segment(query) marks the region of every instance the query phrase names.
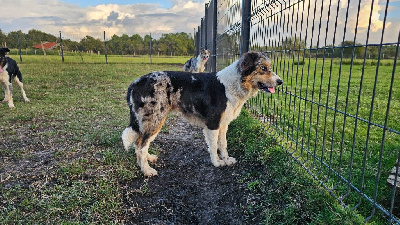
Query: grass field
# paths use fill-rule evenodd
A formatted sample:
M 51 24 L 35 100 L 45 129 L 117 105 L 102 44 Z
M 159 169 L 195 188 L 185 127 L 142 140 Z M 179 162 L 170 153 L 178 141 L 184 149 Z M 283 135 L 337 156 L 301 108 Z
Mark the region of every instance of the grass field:
M 270 119 L 272 126 L 278 128 L 281 142 L 316 178 L 339 198 L 351 208 L 357 209 L 364 215 L 369 216 L 373 207 L 337 175 L 341 176 L 349 181 L 364 194 L 374 200 L 375 190 L 377 203 L 389 210 L 392 197 L 392 189 L 386 185 L 386 180 L 398 157 L 400 146 L 400 135 L 395 133 L 400 131 L 400 100 L 400 85 L 394 81 L 389 113 L 387 120 L 387 128 L 396 132 L 387 131 L 383 136 L 390 87 L 392 80 L 393 60 L 382 60 L 378 68 L 376 60 L 367 60 L 363 69 L 363 60 L 355 60 L 352 67 L 346 59 L 340 66 L 340 60 L 334 60 L 331 67 L 330 60 L 325 61 L 324 67 L 321 58 L 316 63 L 314 58 L 309 64 L 307 59 L 305 63 L 300 65 L 294 64 L 287 61 L 276 62 L 277 73 L 281 75 L 285 81 L 278 94 L 274 96 L 259 95 L 251 104 L 257 111 Z M 400 216 L 399 194 L 395 195 L 394 214 Z M 374 187 L 378 181 L 377 189 Z
M 121 64 L 128 63 L 144 63 L 167 64 L 184 64 L 188 58 L 193 56 L 161 56 L 153 55 L 150 59 L 149 55 L 132 56 L 132 55 L 123 56 L 121 55 L 107 55 L 107 63 L 117 63 Z M 64 55 L 64 63 L 83 63 L 85 64 L 90 63 L 101 64 L 106 63 L 106 59 L 104 55 L 91 54 L 83 53 L 69 53 Z M 62 63 L 62 55 L 49 55 L 45 56 L 41 55 L 22 55 L 22 59 L 23 63 L 29 64 L 38 62 L 39 59 L 40 63 Z M 13 56 L 13 58 L 17 60 L 18 64 L 20 61 L 19 56 Z
M 125 100 L 126 90 L 130 83 L 139 76 L 155 70 L 180 70 L 185 58 L 170 59 L 172 64 L 165 64 L 169 61 L 160 64 L 134 63 L 88 63 L 62 63 L 50 60 L 43 60 L 42 56 L 28 56 L 20 66 L 24 74 L 25 90 L 32 103 L 24 104 L 19 89 L 14 88 L 14 103 L 17 108 L 10 110 L 6 104 L 0 105 L 0 220 L 2 224 L 85 223 L 126 223 L 127 214 L 126 187 L 143 181 L 143 176 L 136 164 L 136 158 L 130 153 L 126 153 L 123 149 L 120 137 L 122 131 L 128 123 L 128 111 Z M 244 168 L 245 173 L 238 175 L 237 185 L 244 185 L 250 193 L 247 203 L 243 207 L 249 224 L 256 218 L 264 224 L 361 224 L 364 219 L 347 211 L 323 189 L 272 139 L 267 135 L 262 124 L 244 111 L 240 117 L 231 124 L 228 136 L 228 144 L 231 152 L 249 167 Z M 149 187 L 139 184 L 143 193 L 148 193 Z

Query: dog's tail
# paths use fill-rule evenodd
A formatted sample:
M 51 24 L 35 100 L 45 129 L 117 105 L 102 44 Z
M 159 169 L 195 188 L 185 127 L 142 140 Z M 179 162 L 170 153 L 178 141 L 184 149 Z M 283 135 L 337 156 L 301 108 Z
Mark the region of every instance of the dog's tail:
M 127 102 L 129 107 L 130 113 L 130 126 L 125 129 L 122 134 L 122 139 L 124 146 L 125 150 L 128 150 L 131 145 L 136 141 L 139 135 L 139 125 L 134 111 L 132 99 L 131 99 L 133 88 L 134 83 L 132 83 L 129 87 L 127 93 Z
M 183 71 L 184 71 L 188 72 L 190 70 L 191 64 L 191 59 L 187 60 L 187 61 L 183 67 Z
M 132 127 L 128 127 L 123 131 L 122 135 L 122 139 L 125 150 L 128 151 L 129 147 L 136 141 L 139 135 L 137 132 L 132 129 Z

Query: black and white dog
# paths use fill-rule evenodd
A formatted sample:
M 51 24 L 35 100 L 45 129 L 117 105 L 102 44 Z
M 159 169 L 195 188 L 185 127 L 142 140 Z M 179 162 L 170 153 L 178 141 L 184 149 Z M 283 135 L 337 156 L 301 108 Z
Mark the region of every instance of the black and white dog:
M 244 54 L 239 60 L 217 73 L 204 73 L 200 74 L 184 72 L 153 72 L 137 79 L 128 87 L 127 100 L 130 111 L 130 124 L 122 133 L 123 146 L 127 150 L 134 143 L 138 163 L 145 176 L 157 176 L 157 171 L 149 166 L 148 161 L 153 162 L 157 161 L 157 156 L 148 153 L 149 146 L 160 131 L 169 113 L 174 111 L 180 113 L 190 122 L 203 128 L 203 131 L 210 155 L 212 164 L 216 167 L 235 164 L 236 160 L 228 155 L 226 136 L 228 126 L 239 114 L 245 102 L 251 97 L 255 96 L 259 90 L 269 93 L 275 93 L 275 88 L 284 82 L 271 70 L 271 61 L 263 53 L 255 52 L 250 52 Z
M 209 50 L 201 49 L 200 53 L 196 58 L 192 58 L 188 60 L 187 61 L 183 67 L 183 71 L 195 73 L 199 73 L 204 71 L 205 67 L 205 64 L 208 60 L 211 53 Z
M 5 56 L 6 52 L 7 52 L 11 51 L 7 48 L 0 48 L 0 83 L 4 86 L 5 90 L 5 95 L 4 99 L 2 103 L 8 102 L 8 106 L 11 108 L 14 108 L 12 93 L 12 82 L 13 78 L 14 80 L 21 89 L 23 97 L 25 102 L 29 102 L 29 101 L 23 88 L 22 78 L 22 74 L 20 71 L 19 67 L 17 65 L 16 61 L 11 58 Z

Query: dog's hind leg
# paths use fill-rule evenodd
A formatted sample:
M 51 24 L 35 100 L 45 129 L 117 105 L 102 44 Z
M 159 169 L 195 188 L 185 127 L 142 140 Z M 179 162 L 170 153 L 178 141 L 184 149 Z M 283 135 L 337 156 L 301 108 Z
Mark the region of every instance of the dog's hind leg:
M 229 157 L 227 150 L 227 146 L 226 135 L 228 127 L 229 126 L 221 125 L 220 129 L 219 130 L 218 142 L 218 146 L 222 159 L 226 164 L 227 165 L 232 165 L 236 163 L 236 159 L 232 157 Z
M 204 128 L 203 131 L 208 148 L 209 154 L 210 152 L 211 161 L 215 167 L 225 166 L 226 165 L 225 161 L 224 161 L 219 158 L 217 150 L 218 150 L 218 140 L 219 130 L 211 130 L 207 128 Z
M 23 84 L 20 80 L 20 78 L 16 77 L 15 76 L 14 80 L 21 89 L 22 95 L 24 99 L 25 102 L 30 102 L 30 101 L 27 97 L 25 92 L 23 88 Z

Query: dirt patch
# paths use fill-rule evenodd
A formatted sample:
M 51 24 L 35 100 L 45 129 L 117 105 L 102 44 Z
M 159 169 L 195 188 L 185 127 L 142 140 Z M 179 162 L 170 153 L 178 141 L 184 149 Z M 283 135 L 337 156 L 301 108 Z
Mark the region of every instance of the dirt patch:
M 153 178 L 144 178 L 128 184 L 127 192 L 124 197 L 127 205 L 133 209 L 129 220 L 139 224 L 243 224 L 243 207 L 246 201 L 245 190 L 237 181 L 240 171 L 240 163 L 235 166 L 216 168 L 211 164 L 210 157 L 201 130 L 179 119 L 172 119 L 167 126 L 168 132 L 162 132 L 153 143 L 161 149 L 158 161 L 153 167 L 158 171 L 158 176 Z M 136 190 L 144 190 L 139 192 Z

